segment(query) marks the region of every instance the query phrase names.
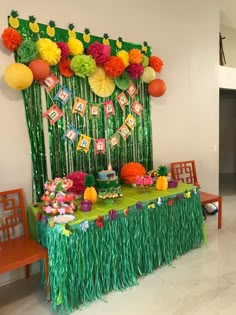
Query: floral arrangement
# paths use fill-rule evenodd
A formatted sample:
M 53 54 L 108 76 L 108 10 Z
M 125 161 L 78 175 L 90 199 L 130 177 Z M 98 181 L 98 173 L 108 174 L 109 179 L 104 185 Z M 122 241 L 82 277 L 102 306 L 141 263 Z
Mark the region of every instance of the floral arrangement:
M 146 189 L 152 186 L 153 184 L 153 178 L 149 175 L 146 175 L 142 176 L 137 176 L 136 179 L 136 186 L 139 188 Z
M 57 42 L 52 40 L 56 33 L 55 22 L 50 21 L 46 29 L 47 36 L 36 40 L 26 39 L 19 31 L 19 24 L 18 13 L 12 10 L 9 20 L 10 26 L 3 30 L 1 37 L 4 47 L 14 53 L 18 61 L 27 67 L 32 60 L 39 59 L 44 60 L 49 67 L 57 65 L 61 75 L 67 77 L 74 75 L 84 78 L 92 76 L 100 66 L 105 72 L 106 76 L 112 80 L 121 77 L 125 72 L 131 80 L 142 79 L 142 75 L 145 73 L 143 82 L 148 84 L 154 80 L 153 74 L 149 76 L 145 68 L 151 68 L 156 74 L 162 70 L 163 62 L 158 56 L 147 56 L 148 46 L 146 42 L 139 48 L 133 48 L 127 51 L 122 48 L 123 42 L 120 37 L 116 42 L 117 50 L 112 56 L 109 36 L 105 33 L 102 43 L 95 41 L 91 43 L 90 31 L 86 29 L 81 40 L 77 39 L 73 24 L 69 23 L 68 36 L 68 40 Z M 34 73 L 32 79 L 30 77 L 25 84 L 18 85 L 10 80 L 8 76 L 4 76 L 6 83 L 13 88 L 22 90 L 29 87 L 33 83 Z M 35 34 L 40 34 L 40 28 L 34 16 L 29 16 L 29 29 Z M 113 92 L 113 88 L 109 95 L 101 93 L 101 86 L 104 82 L 101 82 L 97 90 L 93 88 L 92 91 L 97 95 L 103 97 L 110 96 Z M 21 73 L 17 73 L 12 69 L 12 74 L 22 77 L 26 68 Z M 40 79 L 45 80 L 47 76 Z M 104 75 L 102 73 L 101 81 Z M 151 96 L 153 92 L 149 92 Z M 28 78 L 31 75 L 27 74 Z M 29 69 L 33 72 L 35 70 Z

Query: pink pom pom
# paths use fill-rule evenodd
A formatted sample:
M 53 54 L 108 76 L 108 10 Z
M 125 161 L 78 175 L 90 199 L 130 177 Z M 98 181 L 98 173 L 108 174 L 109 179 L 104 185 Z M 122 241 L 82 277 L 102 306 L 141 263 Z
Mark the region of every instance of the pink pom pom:
M 74 172 L 67 175 L 66 178 L 71 179 L 73 181 L 73 185 L 68 191 L 72 192 L 77 195 L 81 195 L 83 194 L 86 187 L 84 186 L 84 182 L 85 178 L 87 175 L 87 173 L 80 171 L 76 171 L 78 172 Z
M 131 79 L 137 79 L 142 75 L 144 71 L 144 67 L 140 64 L 132 64 L 127 67 L 127 72 L 128 72 Z
M 61 60 L 68 58 L 70 53 L 69 48 L 67 43 L 63 42 L 57 42 L 57 46 L 60 48 L 61 52 Z
M 108 45 L 104 45 L 98 42 L 94 42 L 88 47 L 87 51 L 87 55 L 91 55 L 94 59 L 95 60 L 97 65 L 101 65 L 105 63 L 109 58 L 110 57 L 111 47 Z

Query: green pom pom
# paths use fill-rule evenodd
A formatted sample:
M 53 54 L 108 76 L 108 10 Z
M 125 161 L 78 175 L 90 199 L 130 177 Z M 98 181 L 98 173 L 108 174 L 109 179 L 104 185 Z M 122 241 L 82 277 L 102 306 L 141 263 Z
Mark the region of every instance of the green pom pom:
M 77 76 L 84 78 L 87 76 L 89 76 L 95 72 L 96 68 L 96 63 L 92 56 L 88 55 L 77 55 L 72 58 L 70 68 L 74 71 Z
M 148 66 L 149 64 L 149 58 L 143 54 L 142 57 L 142 62 L 141 62 L 144 67 Z
M 90 174 L 86 176 L 84 184 L 86 187 L 90 187 L 94 186 L 95 179 L 93 175 L 91 174 Z
M 17 52 L 18 55 L 20 59 L 21 64 L 22 63 L 28 63 L 33 60 L 37 58 L 38 58 L 38 50 L 37 46 L 35 42 L 31 40 L 25 40 L 20 44 L 18 49 Z

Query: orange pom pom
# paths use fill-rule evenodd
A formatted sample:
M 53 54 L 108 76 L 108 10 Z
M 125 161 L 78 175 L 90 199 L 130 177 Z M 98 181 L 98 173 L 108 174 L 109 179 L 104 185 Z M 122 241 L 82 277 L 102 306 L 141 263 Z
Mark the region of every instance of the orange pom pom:
M 111 78 L 115 78 L 119 76 L 124 72 L 125 68 L 124 62 L 123 61 L 120 57 L 114 56 L 113 56 L 109 58 L 109 60 L 104 63 L 104 69 L 107 75 Z
M 134 162 L 129 162 L 131 163 L 124 164 L 122 168 L 121 167 L 120 177 L 124 182 L 126 184 L 131 184 L 135 183 L 137 175 L 138 176 L 143 176 L 146 174 L 146 170 L 145 169 L 140 163 Z
M 129 62 L 132 64 L 141 63 L 142 61 L 142 52 L 138 49 L 134 49 L 136 48 L 132 49 L 128 52 L 129 56 Z
M 161 72 L 162 68 L 164 64 L 162 60 L 159 57 L 155 56 L 151 56 L 149 59 L 149 66 L 150 66 L 157 72 Z
M 8 49 L 11 51 L 15 51 L 22 42 L 23 40 L 21 34 L 16 30 L 14 28 L 8 27 L 3 32 L 1 37 L 3 42 L 3 45 Z

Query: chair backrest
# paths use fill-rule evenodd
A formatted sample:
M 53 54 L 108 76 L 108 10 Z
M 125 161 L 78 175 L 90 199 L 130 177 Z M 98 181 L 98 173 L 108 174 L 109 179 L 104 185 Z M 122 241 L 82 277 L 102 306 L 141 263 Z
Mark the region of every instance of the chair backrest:
M 23 234 L 28 236 L 28 229 L 25 209 L 22 189 L 15 189 L 12 190 L 0 192 L 0 242 L 7 241 L 14 238 L 21 236 Z
M 197 177 L 195 162 L 194 160 L 190 160 L 188 161 L 172 162 L 171 165 L 171 169 L 172 177 L 173 179 L 181 181 L 185 183 L 192 184 L 190 183 L 194 184 L 198 182 Z

